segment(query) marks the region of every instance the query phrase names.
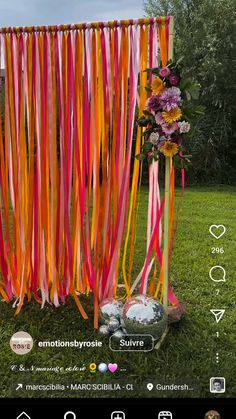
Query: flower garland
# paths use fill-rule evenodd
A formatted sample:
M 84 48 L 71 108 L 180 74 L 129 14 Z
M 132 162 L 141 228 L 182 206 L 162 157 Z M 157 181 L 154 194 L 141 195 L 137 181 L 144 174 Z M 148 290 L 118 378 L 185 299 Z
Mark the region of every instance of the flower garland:
M 181 163 L 181 167 L 186 168 L 190 163 L 190 155 L 183 155 L 184 147 L 182 141 L 190 135 L 191 125 L 190 121 L 193 117 L 203 114 L 204 108 L 193 103 L 198 99 L 200 86 L 195 82 L 189 79 L 182 78 L 180 70 L 180 64 L 182 58 L 177 63 L 169 62 L 165 68 L 159 67 L 146 70 L 155 76 L 151 84 L 145 88 L 151 93 L 146 103 L 146 108 L 143 113 L 142 117 L 138 120 L 138 125 L 145 128 L 143 133 L 144 137 L 144 142 L 141 150 L 141 154 L 136 155 L 137 160 L 143 160 L 147 159 L 149 163 L 158 160 L 161 154 L 167 157 L 173 157 L 174 164 Z

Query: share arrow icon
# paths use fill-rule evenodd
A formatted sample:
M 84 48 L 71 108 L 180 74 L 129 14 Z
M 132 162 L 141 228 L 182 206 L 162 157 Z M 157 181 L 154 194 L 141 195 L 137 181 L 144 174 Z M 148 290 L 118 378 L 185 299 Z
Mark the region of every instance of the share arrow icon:
M 211 312 L 215 317 L 216 323 L 219 323 L 223 316 L 224 316 L 225 310 L 226 309 L 212 309 L 210 310 Z

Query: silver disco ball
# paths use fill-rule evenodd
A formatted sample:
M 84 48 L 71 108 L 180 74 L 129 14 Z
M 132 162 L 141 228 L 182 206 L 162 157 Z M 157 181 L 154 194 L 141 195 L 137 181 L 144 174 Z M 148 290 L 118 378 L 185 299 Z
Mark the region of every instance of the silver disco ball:
M 101 324 L 108 324 L 111 318 L 115 318 L 120 321 L 123 306 L 122 302 L 116 300 L 112 298 L 108 298 L 110 299 L 106 299 L 101 302 L 100 307 L 99 316 Z
M 109 336 L 110 332 L 109 333 L 108 326 L 106 325 L 102 325 L 98 328 L 100 329 L 98 330 L 100 335 L 105 336 Z
M 113 318 L 112 316 L 107 324 L 108 329 L 110 333 L 114 332 L 119 329 L 120 325 L 120 323 L 118 319 L 114 317 Z
M 144 294 L 141 294 L 137 295 L 134 297 L 135 299 L 140 301 L 146 303 L 150 300 L 153 300 L 153 298 Z
M 128 334 L 148 334 L 152 335 L 155 340 L 159 340 L 163 334 L 167 326 L 167 316 L 163 306 L 155 299 L 151 297 L 143 295 L 139 295 L 136 297 L 134 297 L 126 302 L 123 309 L 122 316 L 122 323 L 124 323 L 126 329 Z

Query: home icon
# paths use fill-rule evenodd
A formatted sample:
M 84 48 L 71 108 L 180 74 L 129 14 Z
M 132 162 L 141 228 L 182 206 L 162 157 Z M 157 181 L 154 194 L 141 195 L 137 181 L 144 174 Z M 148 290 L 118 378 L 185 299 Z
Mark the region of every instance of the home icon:
M 15 419 L 31 419 L 29 415 L 24 412 L 23 412 Z

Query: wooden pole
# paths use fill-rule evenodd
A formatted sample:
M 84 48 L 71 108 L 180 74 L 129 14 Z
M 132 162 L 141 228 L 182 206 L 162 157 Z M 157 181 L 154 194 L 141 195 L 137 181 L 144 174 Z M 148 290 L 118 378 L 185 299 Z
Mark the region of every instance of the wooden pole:
M 163 254 L 164 260 L 164 281 L 163 304 L 165 309 L 167 309 L 168 303 L 168 294 L 169 272 L 169 226 L 170 204 L 170 168 L 171 166 L 170 157 L 166 157 L 165 160 L 165 196 L 164 219 L 164 256 Z
M 164 308 L 167 309 L 168 305 L 168 296 L 169 274 L 169 230 L 170 208 L 170 174 L 171 170 L 172 162 L 171 163 L 172 158 L 166 157 L 165 160 L 165 197 L 164 220 L 164 256 L 163 254 L 164 262 L 164 281 L 163 302 Z M 174 26 L 173 17 L 170 17 L 170 24 L 169 29 L 170 33 L 169 38 L 169 45 L 168 54 L 169 60 L 173 60 L 173 46 Z
M 170 17 L 169 28 L 169 41 L 168 54 L 169 60 L 172 60 L 173 58 L 173 49 L 174 33 L 174 20 L 173 16 Z

